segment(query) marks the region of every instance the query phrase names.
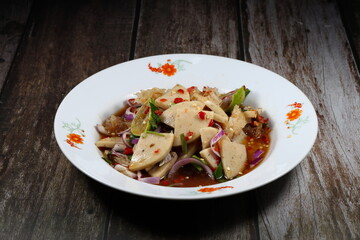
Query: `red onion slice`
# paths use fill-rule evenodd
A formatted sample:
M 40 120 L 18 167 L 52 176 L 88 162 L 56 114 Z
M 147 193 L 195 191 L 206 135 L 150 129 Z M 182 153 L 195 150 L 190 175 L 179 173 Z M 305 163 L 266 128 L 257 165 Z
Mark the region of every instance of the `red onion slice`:
M 127 120 L 131 121 L 135 118 L 135 114 L 132 110 L 137 109 L 133 106 L 131 106 L 127 108 L 124 114 L 124 118 Z
M 131 134 L 128 132 L 126 132 L 121 135 L 121 136 L 124 143 L 127 147 L 131 148 L 132 146 L 128 143 L 127 136 Z
M 139 140 L 139 138 L 133 138 L 131 142 L 133 145 L 137 144 Z
M 109 136 L 110 136 L 110 135 L 103 125 L 99 124 L 98 123 L 95 127 L 98 132 L 104 135 Z
M 254 167 L 262 160 L 264 159 L 261 157 L 260 157 L 256 159 L 250 164 L 251 169 L 252 168 Z
M 129 98 L 131 99 L 127 99 L 127 104 L 130 106 L 134 105 L 135 103 L 136 105 L 135 98 Z
M 125 150 L 126 145 L 125 144 L 117 143 L 117 145 L 116 143 L 112 149 L 112 151 L 114 151 L 121 152 Z
M 137 180 L 148 183 L 153 184 L 159 184 L 160 182 L 160 178 L 158 177 L 148 177 L 142 178 L 142 174 L 141 171 L 137 171 Z
M 173 165 L 168 174 L 168 177 L 172 177 L 176 172 L 179 168 L 187 164 L 192 163 L 198 164 L 200 166 L 207 172 L 208 176 L 212 179 L 214 179 L 213 173 L 209 166 L 208 166 L 200 161 L 194 158 L 185 158 L 178 161 Z
M 146 177 L 144 178 L 139 178 L 138 180 L 146 183 L 153 184 L 159 184 L 160 182 L 160 178 L 158 177 Z
M 260 157 L 264 152 L 265 151 L 259 149 L 257 150 L 256 150 L 253 156 L 253 158 L 254 160 Z
M 127 129 L 117 134 L 119 136 L 120 136 L 125 133 L 128 132 L 130 132 L 130 128 Z
M 122 157 L 129 160 L 128 156 L 124 154 L 118 152 L 114 150 L 112 150 L 111 153 L 112 154 L 118 157 Z
M 124 118 L 129 121 L 132 121 L 134 118 L 134 114 L 124 114 Z
M 137 175 L 133 172 L 131 171 L 126 167 L 123 166 L 119 164 L 114 167 L 117 171 L 118 171 L 124 174 L 125 175 L 135 179 L 137 178 Z
M 212 138 L 210 142 L 210 146 L 213 152 L 216 156 L 221 157 L 219 152 L 217 152 L 214 148 L 214 146 L 225 134 L 224 130 L 220 128 L 220 129 L 216 135 Z
M 255 166 L 262 160 L 263 160 L 263 157 L 260 156 L 264 153 L 264 151 L 259 149 L 254 153 L 253 158 L 254 159 L 251 163 L 250 166 L 251 168 Z
M 136 102 L 136 99 L 135 98 L 131 98 L 126 101 L 128 105 L 133 107 L 137 107 L 141 106 L 141 103 Z

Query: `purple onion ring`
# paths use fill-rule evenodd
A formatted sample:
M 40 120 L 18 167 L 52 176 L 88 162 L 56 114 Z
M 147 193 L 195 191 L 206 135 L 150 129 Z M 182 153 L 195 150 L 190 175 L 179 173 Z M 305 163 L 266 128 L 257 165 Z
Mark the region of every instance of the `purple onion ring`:
M 225 134 L 224 130 L 220 128 L 220 129 L 216 135 L 212 138 L 210 142 L 210 146 L 213 152 L 216 156 L 221 157 L 219 153 L 220 152 L 215 151 L 214 146 Z
M 110 136 L 110 135 L 103 125 L 99 124 L 95 124 L 97 125 L 95 127 L 98 132 L 104 135 L 109 136 Z
M 121 136 L 124 143 L 127 147 L 131 148 L 132 146 L 128 143 L 127 138 L 128 134 L 129 135 L 131 134 L 128 132 L 126 132 L 121 135 Z
M 173 165 L 168 174 L 168 177 L 172 177 L 176 172 L 179 168 L 185 165 L 190 163 L 194 163 L 200 166 L 207 172 L 208 176 L 212 179 L 214 179 L 213 173 L 209 166 L 208 166 L 200 161 L 194 158 L 185 158 L 178 161 Z

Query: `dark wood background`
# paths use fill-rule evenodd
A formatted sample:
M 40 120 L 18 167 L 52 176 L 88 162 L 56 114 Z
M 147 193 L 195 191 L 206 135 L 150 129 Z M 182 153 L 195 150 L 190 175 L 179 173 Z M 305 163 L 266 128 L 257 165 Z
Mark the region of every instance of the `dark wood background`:
M 143 0 L 118 1 L 114 0 L 46 1 L 2 0 L 0 7 L 0 239 L 360 239 L 360 77 L 359 73 L 360 39 L 360 1 L 308 0 L 252 0 L 177 1 Z M 315 107 L 319 121 L 318 138 L 311 152 L 293 171 L 272 183 L 252 191 L 225 198 L 196 201 L 170 201 L 139 197 L 111 189 L 89 178 L 75 168 L 60 151 L 54 138 L 53 123 L 56 110 L 65 95 L 82 80 L 102 69 L 132 59 L 165 53 L 203 53 L 239 59 L 265 67 L 287 78 L 307 95 Z

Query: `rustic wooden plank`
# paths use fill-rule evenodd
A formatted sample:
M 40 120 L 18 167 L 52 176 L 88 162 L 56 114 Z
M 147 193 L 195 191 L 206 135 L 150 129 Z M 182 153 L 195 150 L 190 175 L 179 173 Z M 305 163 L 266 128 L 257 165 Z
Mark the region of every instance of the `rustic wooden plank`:
M 143 199 L 140 201 L 134 196 L 129 195 L 125 198 L 114 195 L 113 210 L 109 230 L 109 239 L 213 239 L 250 239 L 256 236 L 256 218 L 256 210 L 255 201 L 250 202 L 253 193 L 249 193 L 225 198 L 202 201 L 175 201 L 151 199 Z
M 1 1 L 0 6 L 0 93 L 2 88 L 14 57 L 23 33 L 25 29 L 25 27 L 32 4 L 32 0 L 9 0 L 7 1 Z
M 139 30 L 137 38 L 135 56 L 136 58 L 153 55 L 173 53 L 200 53 L 217 55 L 235 58 L 239 58 L 239 38 L 237 28 L 236 2 L 232 1 L 187 1 L 184 0 L 180 1 L 174 1 L 170 3 L 165 1 L 142 1 L 141 16 L 139 24 Z
M 360 118 L 359 111 L 360 95 L 359 76 L 345 32 L 336 3 L 332 1 L 289 1 L 244 1 L 242 5 L 243 17 L 243 26 L 246 60 L 267 68 L 285 77 L 306 93 L 314 105 L 319 118 L 319 131 L 318 138 L 311 152 L 297 168 L 283 178 L 256 191 L 259 207 L 259 234 L 262 239 L 358 239 L 360 235 L 360 208 L 359 199 L 360 151 L 358 147 L 360 130 Z
M 125 199 L 113 195 L 113 214 L 111 215 L 108 235 L 109 239 L 120 239 L 124 238 L 133 239 L 249 239 L 257 235 L 257 228 L 256 209 L 253 192 L 249 192 L 231 197 L 206 201 L 170 201 L 151 199 L 144 199 L 138 202 L 137 197 L 131 196 Z M 143 1 L 142 0 L 135 52 L 135 58 L 146 56 L 168 53 L 195 53 L 212 54 L 236 58 L 240 56 L 239 49 L 237 14 L 237 3 L 232 1 Z M 119 202 L 130 202 L 130 205 L 125 206 Z
M 353 50 L 353 54 L 356 62 L 357 62 L 358 69 L 360 69 L 360 1 L 354 0 L 343 0 L 338 2 L 340 8 L 341 14 L 344 24 L 349 40 L 349 42 Z
M 106 234 L 106 228 L 109 209 L 102 197 L 113 190 L 95 182 L 80 172 L 66 160 L 55 141 L 53 130 L 53 121 L 56 110 L 64 96 L 77 84 L 90 75 L 104 68 L 129 59 L 135 8 L 135 1 L 106 1 L 92 0 L 90 1 L 36 1 L 32 11 L 27 30 L 13 65 L 8 75 L 8 80 L 0 96 L 0 208 L 0 239 L 102 239 Z

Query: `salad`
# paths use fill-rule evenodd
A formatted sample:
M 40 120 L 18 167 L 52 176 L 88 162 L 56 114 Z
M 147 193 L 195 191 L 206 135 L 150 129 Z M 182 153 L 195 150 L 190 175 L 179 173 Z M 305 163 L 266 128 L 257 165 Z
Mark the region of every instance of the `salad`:
M 136 98 L 128 99 L 125 107 L 112 115 L 101 124 L 95 126 L 101 136 L 95 145 L 101 150 L 104 160 L 121 173 L 127 176 L 144 182 L 166 186 L 190 187 L 210 185 L 230 180 L 241 176 L 252 170 L 266 157 L 270 144 L 270 133 L 269 120 L 262 115 L 262 109 L 244 105 L 243 103 L 250 90 L 244 86 L 227 93 L 219 93 L 218 88 L 204 87 L 200 90 L 195 86 L 187 88 L 179 84 L 170 89 L 163 89 L 155 88 L 139 91 Z

